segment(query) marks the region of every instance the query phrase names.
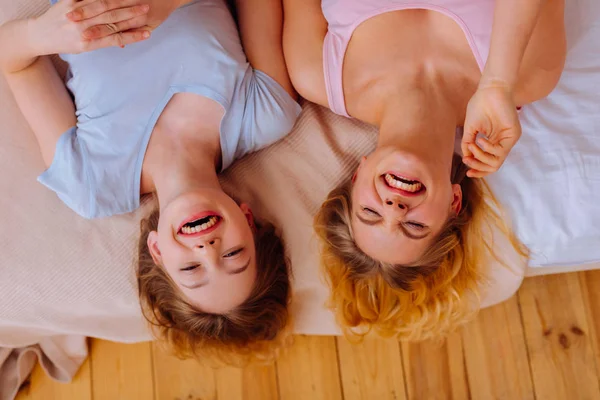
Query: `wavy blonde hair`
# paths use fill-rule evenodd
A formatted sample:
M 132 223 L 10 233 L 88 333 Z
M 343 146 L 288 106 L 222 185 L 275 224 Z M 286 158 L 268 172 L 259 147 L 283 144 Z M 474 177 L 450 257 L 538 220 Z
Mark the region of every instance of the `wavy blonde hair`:
M 494 258 L 504 265 L 486 238 L 491 238 L 493 228 L 497 229 L 508 238 L 511 244 L 520 255 L 527 256 L 527 251 L 510 230 L 499 215 L 499 205 L 484 180 L 466 178 L 467 168 L 456 154 L 453 163 L 451 182 L 460 184 L 463 192 L 462 208 L 459 214 L 450 217 L 439 235 L 417 261 L 409 265 L 396 265 L 381 262 L 370 257 L 360 250 L 353 238 L 351 222 L 351 182 L 346 182 L 329 193 L 328 197 L 316 215 L 314 223 L 315 229 L 322 242 L 322 266 L 331 290 L 329 304 L 346 336 L 352 339 L 359 339 L 373 330 L 383 336 L 394 336 L 406 340 L 422 340 L 444 336 L 474 315 L 479 308 L 478 286 L 486 282 L 487 271 L 484 267 Z
M 255 237 L 257 260 L 257 273 L 255 285 L 248 299 L 240 305 L 224 314 L 214 314 L 203 312 L 190 304 L 164 269 L 153 261 L 146 240 L 150 231 L 158 229 L 159 213 L 157 208 L 145 219 L 141 221 L 141 232 L 138 250 L 138 264 L 137 275 L 139 296 L 144 316 L 150 324 L 154 335 L 176 355 L 182 358 L 194 358 L 216 365 L 228 364 L 240 366 L 252 362 L 267 362 L 273 360 L 282 348 L 288 343 L 290 319 L 288 309 L 291 294 L 288 262 L 281 239 L 277 235 L 273 226 L 269 224 L 257 225 Z

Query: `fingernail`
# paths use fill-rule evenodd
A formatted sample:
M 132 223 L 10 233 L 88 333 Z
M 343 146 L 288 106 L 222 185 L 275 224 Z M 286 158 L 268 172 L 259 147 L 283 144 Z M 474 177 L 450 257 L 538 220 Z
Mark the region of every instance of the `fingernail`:
M 67 17 L 73 20 L 79 20 L 81 17 L 81 12 L 77 10 L 76 10 L 69 12 L 67 15 Z
M 484 143 L 483 139 L 479 138 L 476 141 L 476 142 L 479 146 L 483 146 L 484 144 Z
M 144 31 L 143 34 L 142 33 L 144 39 L 146 39 L 150 37 L 150 32 L 148 31 Z
M 149 11 L 150 6 L 146 4 L 147 5 L 142 5 L 142 11 L 145 12 Z

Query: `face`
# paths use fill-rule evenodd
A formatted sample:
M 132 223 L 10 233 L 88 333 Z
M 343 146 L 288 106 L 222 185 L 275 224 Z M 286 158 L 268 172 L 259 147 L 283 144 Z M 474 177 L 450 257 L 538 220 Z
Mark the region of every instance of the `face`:
M 460 212 L 462 197 L 460 185 L 450 183 L 450 172 L 448 166 L 432 165 L 409 153 L 394 148 L 380 147 L 362 161 L 356 173 L 352 190 L 352 227 L 356 244 L 364 253 L 377 260 L 392 264 L 409 264 L 418 260 L 440 231 L 451 214 Z
M 158 230 L 150 233 L 148 237 L 148 245 L 155 262 L 163 267 L 190 302 L 201 310 L 208 313 L 223 314 L 244 302 L 252 291 L 256 277 L 256 254 L 253 234 L 254 224 L 251 212 L 246 204 L 239 205 L 221 190 L 207 189 L 184 194 L 178 197 L 161 210 Z

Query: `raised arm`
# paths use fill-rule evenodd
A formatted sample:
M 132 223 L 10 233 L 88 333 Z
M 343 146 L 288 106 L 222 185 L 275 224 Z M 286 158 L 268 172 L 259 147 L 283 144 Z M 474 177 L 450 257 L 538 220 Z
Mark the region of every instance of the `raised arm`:
M 75 110 L 71 98 L 53 65 L 47 55 L 55 53 L 76 53 L 104 47 L 129 44 L 148 37 L 141 31 L 115 34 L 96 40 L 83 40 L 81 34 L 86 28 L 99 21 L 89 21 L 85 24 L 79 24 L 69 21 L 65 15 L 75 6 L 75 0 L 62 0 L 38 18 L 12 21 L 0 26 L 0 70 L 5 77 L 19 107 L 37 138 L 45 162 L 48 167 L 53 160 L 56 143 L 61 135 L 76 124 Z M 146 9 L 133 7 L 113 14 L 113 18 L 127 18 L 145 13 Z
M 283 16 L 281 0 L 235 0 L 241 38 L 246 55 L 252 67 L 267 74 L 281 85 L 295 99 L 296 94 L 291 83 L 284 58 L 282 42 L 283 26 Z
M 463 161 L 471 168 L 466 175 L 470 177 L 483 177 L 498 170 L 520 137 L 522 132 L 516 106 L 524 104 L 523 101 L 532 101 L 546 95 L 556 83 L 562 69 L 561 62 L 556 63 L 559 69 L 549 74 L 550 78 L 536 67 L 544 68 L 549 59 L 564 60 L 564 55 L 559 57 L 551 54 L 552 45 L 560 52 L 561 43 L 553 41 L 547 34 L 553 27 L 549 22 L 561 22 L 554 25 L 554 30 L 558 33 L 562 32 L 562 0 L 496 0 L 490 52 L 477 91 L 468 103 L 462 142 Z M 531 92 L 523 97 L 524 90 Z M 477 138 L 479 134 L 483 134 L 485 138 Z
M 496 1 L 489 57 L 482 76 L 482 84 L 493 82 L 504 84 L 512 90 L 517 81 L 520 69 L 527 46 L 531 38 L 542 8 L 547 0 L 502 0 Z

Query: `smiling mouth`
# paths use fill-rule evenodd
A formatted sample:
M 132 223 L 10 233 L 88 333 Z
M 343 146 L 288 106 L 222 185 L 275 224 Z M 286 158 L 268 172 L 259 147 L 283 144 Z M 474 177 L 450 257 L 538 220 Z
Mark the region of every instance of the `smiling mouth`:
M 420 181 L 416 180 L 412 180 L 404 177 L 389 173 L 387 173 L 382 175 L 383 179 L 388 187 L 412 194 L 417 194 L 426 190 L 425 186 Z
M 218 225 L 222 221 L 222 217 L 215 215 L 209 215 L 190 221 L 184 224 L 180 229 L 178 233 L 185 235 L 204 234 L 213 231 Z

